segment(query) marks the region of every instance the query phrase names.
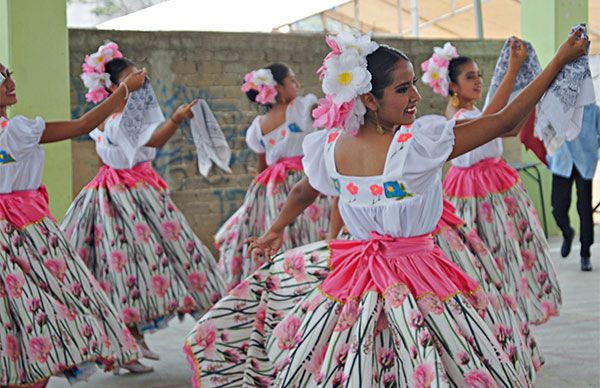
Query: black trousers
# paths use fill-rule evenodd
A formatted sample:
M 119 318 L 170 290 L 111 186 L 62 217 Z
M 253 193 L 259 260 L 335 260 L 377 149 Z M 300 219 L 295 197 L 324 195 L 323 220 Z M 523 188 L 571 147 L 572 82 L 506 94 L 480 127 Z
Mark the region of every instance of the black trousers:
M 569 219 L 569 210 L 571 203 L 572 186 L 574 181 L 576 185 L 577 199 L 577 209 L 580 220 L 580 232 L 581 256 L 590 257 L 590 248 L 593 243 L 594 235 L 593 227 L 592 190 L 592 180 L 587 180 L 582 177 L 574 166 L 570 177 L 566 178 L 553 174 L 552 185 L 552 212 L 557 224 L 562 232 L 563 236 L 569 236 L 572 232 Z

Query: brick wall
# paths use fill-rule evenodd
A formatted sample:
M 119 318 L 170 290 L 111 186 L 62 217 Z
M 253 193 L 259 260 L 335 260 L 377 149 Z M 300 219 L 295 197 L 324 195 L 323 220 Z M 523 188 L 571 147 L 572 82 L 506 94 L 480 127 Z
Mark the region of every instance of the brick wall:
M 194 155 L 195 151 L 188 126 L 183 126 L 159 153 L 154 165 L 169 185 L 174 199 L 202 240 L 211 246 L 214 232 L 240 204 L 255 173 L 255 155 L 245 146 L 244 133 L 251 120 L 261 111 L 240 92 L 241 79 L 246 72 L 276 61 L 287 63 L 295 72 L 302 85 L 302 93 L 311 92 L 321 96 L 320 84 L 315 73 L 328 49 L 322 35 L 267 34 L 196 32 L 148 32 L 69 30 L 72 94 L 71 99 L 73 116 L 77 117 L 92 106 L 85 103 L 85 90 L 79 78 L 81 62 L 85 54 L 96 50 L 98 46 L 108 39 L 118 42 L 124 54 L 138 64 L 147 68 L 165 115 L 169 115 L 180 104 L 198 97 L 207 100 L 222 128 L 233 151 L 231 166 L 234 174 L 226 174 L 214 169 L 207 179 L 199 175 Z M 94 176 L 99 165 L 92 140 L 82 137 L 72 142 L 74 167 L 74 196 Z M 488 82 L 491 76 L 502 41 L 459 41 L 455 44 L 461 54 L 476 58 Z M 378 42 L 387 44 L 406 52 L 412 60 L 420 77 L 420 64 L 430 55 L 433 46 L 441 46 L 444 41 L 410 40 L 376 37 Z M 445 111 L 446 101 L 438 96 L 434 96 L 429 88 L 419 82 L 419 89 L 423 98 L 419 108 L 420 114 L 439 113 Z M 508 144 L 507 151 L 509 159 L 518 157 L 518 146 Z

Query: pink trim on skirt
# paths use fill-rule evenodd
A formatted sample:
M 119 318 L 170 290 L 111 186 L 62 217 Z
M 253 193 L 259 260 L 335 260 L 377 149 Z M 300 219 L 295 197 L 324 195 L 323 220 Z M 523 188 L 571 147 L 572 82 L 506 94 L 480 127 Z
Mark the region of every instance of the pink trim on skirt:
M 436 235 L 446 228 L 456 229 L 455 228 L 463 225 L 464 221 L 456 215 L 454 206 L 448 200 L 444 198 L 443 201 L 443 210 L 442 215 L 435 229 L 431 234 Z
M 519 182 L 519 176 L 516 170 L 512 168 L 501 158 L 487 158 L 467 168 L 463 168 L 452 166 L 449 170 L 443 182 L 444 191 L 447 196 L 460 198 L 483 197 L 493 193 L 501 193 L 511 189 Z
M 371 233 L 371 239 L 359 241 L 355 240 L 334 240 L 330 242 L 330 265 L 331 271 L 320 287 L 323 292 L 332 298 L 342 302 L 352 299 L 360 299 L 367 291 L 375 291 L 383 296 L 390 287 L 400 284 L 406 286 L 412 295 L 418 298 L 427 294 L 436 294 L 442 301 L 459 293 L 469 296 L 479 290 L 479 284 L 469 277 L 450 261 L 434 243 L 431 235 L 426 235 L 404 238 L 396 238 Z
M 48 207 L 48 195 L 45 186 L 41 185 L 39 189 L 33 190 L 16 191 L 11 193 L 0 194 L 0 219 L 7 220 L 17 228 L 21 229 L 31 224 L 36 223 L 47 217 L 56 222 Z
M 277 185 L 285 181 L 289 171 L 303 171 L 302 160 L 302 156 L 294 156 L 296 157 L 281 158 L 274 164 L 268 167 L 255 178 L 256 182 L 266 187 L 269 182 L 273 182 Z
M 145 183 L 158 190 L 164 190 L 168 189 L 166 182 L 156 172 L 149 161 L 135 165 L 132 169 L 115 169 L 106 165 L 101 166 L 98 173 L 91 182 L 86 185 L 85 189 L 111 188 L 115 186 L 122 185 L 129 189 L 134 187 L 140 183 Z

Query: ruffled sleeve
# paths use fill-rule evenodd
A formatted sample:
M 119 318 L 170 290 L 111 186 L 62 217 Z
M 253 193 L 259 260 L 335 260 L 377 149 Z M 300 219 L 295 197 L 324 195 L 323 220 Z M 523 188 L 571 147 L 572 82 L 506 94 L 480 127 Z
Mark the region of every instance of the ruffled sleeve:
M 6 131 L 8 146 L 13 154 L 14 155 L 25 153 L 34 147 L 40 145 L 40 140 L 46 126 L 44 121 L 41 117 L 37 117 L 34 119 L 30 119 L 23 116 L 15 116 L 14 118 L 10 119 Z
M 248 147 L 256 153 L 265 153 L 266 149 L 264 144 L 262 140 L 262 137 L 260 125 L 260 116 L 257 116 L 253 121 L 249 128 L 247 129 L 246 133 L 246 137 L 245 139 Z
M 318 102 L 317 97 L 313 94 L 307 94 L 307 95 L 298 97 L 291 103 L 288 106 L 286 114 L 286 119 L 288 123 L 288 127 L 291 132 L 301 132 L 310 133 L 314 131 L 312 113 L 313 108 Z
M 316 190 L 326 195 L 334 196 L 338 196 L 339 194 L 335 187 L 327 169 L 325 149 L 326 143 L 326 138 L 328 131 L 322 130 L 310 134 L 306 136 L 303 142 L 303 152 L 304 156 L 302 160 L 304 171 L 308 179 L 311 186 Z
M 419 191 L 424 190 L 440 175 L 442 167 L 447 160 L 454 147 L 454 134 L 455 120 L 449 120 L 442 116 L 436 115 L 427 115 L 416 120 L 411 129 L 414 139 L 412 144 L 408 152 L 405 168 L 404 177 L 413 182 L 413 189 Z

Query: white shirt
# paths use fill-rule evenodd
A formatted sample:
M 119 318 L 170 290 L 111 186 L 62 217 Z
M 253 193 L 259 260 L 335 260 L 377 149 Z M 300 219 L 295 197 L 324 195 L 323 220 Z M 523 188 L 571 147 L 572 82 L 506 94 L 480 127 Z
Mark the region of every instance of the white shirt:
M 462 168 L 468 168 L 484 159 L 501 157 L 503 153 L 503 143 L 501 138 L 495 138 L 489 142 L 451 160 L 452 165 Z M 455 116 L 455 120 L 468 119 L 475 119 L 481 116 L 482 112 L 476 107 L 471 110 L 460 109 Z
M 263 136 L 260 124 L 260 115 L 255 118 L 246 133 L 246 142 L 251 150 L 257 153 L 265 153 L 267 165 L 273 165 L 281 158 L 298 156 L 302 155 L 302 143 L 306 135 L 315 131 L 313 127 L 313 119 L 311 114 L 313 106 L 318 102 L 317 98 L 312 94 L 298 97 L 288 104 L 286 112 L 286 121 L 276 129 Z
M 345 176 L 338 173 L 335 165 L 334 148 L 340 133 L 338 130 L 316 132 L 307 136 L 304 142 L 304 154 L 303 163 L 306 174 L 312 187 L 325 194 L 340 197 L 339 208 L 342 217 L 351 234 L 357 239 L 370 239 L 370 232 L 396 237 L 407 237 L 423 235 L 433 231 L 441 216 L 443 205 L 443 193 L 441 181 L 441 168 L 453 149 L 454 141 L 454 120 L 448 121 L 444 116 L 422 116 L 409 128 L 403 127 L 395 134 L 387 154 L 383 174 L 378 176 L 357 177 Z
M 97 129 L 93 130 L 89 135 L 96 143 L 96 151 L 104 164 L 115 169 L 129 169 L 129 160 L 124 150 L 117 144 L 113 141 L 114 137 L 113 132 L 119 130 L 119 125 L 121 118 L 121 114 L 113 114 L 105 121 L 104 132 Z M 134 165 L 144 162 L 153 160 L 156 156 L 156 149 L 152 147 L 143 147 L 135 149 L 134 161 Z
M 0 118 L 0 193 L 5 194 L 15 191 L 36 190 L 41 186 L 44 166 L 44 151 L 39 141 L 45 129 L 45 121 L 41 118 L 29 119 L 23 116 L 17 116 L 11 119 Z

